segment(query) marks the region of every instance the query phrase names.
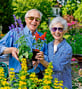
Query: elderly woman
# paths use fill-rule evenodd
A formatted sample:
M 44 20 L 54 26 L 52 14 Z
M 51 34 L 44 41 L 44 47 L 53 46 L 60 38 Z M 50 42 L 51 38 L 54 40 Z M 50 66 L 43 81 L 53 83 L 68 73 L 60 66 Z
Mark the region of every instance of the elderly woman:
M 53 37 L 54 37 L 54 40 L 49 43 L 48 46 L 48 61 L 45 61 L 43 56 L 43 58 L 42 59 L 40 55 L 44 54 L 42 52 L 38 53 L 36 57 L 38 58 L 36 59 L 40 60 L 40 63 L 44 65 L 46 67 L 47 67 L 49 62 L 52 62 L 53 66 L 53 72 L 54 72 L 52 76 L 54 77 L 52 78 L 58 78 L 59 82 L 61 80 L 63 80 L 63 84 L 65 88 L 66 86 L 68 89 L 72 89 L 72 85 L 71 74 L 71 63 L 72 53 L 72 49 L 71 47 L 66 41 L 63 37 L 63 36 L 66 31 L 68 26 L 67 25 L 67 21 L 61 17 L 58 17 L 54 18 L 51 22 L 49 26 L 49 28 Z

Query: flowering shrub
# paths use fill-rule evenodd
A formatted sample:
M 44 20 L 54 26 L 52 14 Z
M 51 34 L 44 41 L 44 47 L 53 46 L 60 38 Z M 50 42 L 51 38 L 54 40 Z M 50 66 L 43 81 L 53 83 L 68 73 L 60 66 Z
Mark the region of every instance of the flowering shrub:
M 7 79 L 9 79 L 7 83 L 6 78 L 4 78 L 4 71 L 2 67 L 0 67 L 0 89 L 28 89 L 26 88 L 33 89 L 51 89 L 51 87 L 54 89 L 64 89 L 62 88 L 63 84 L 63 81 L 58 81 L 58 80 L 56 77 L 52 83 L 52 72 L 53 74 L 52 67 L 53 69 L 52 63 L 49 63 L 48 68 L 47 66 L 47 70 L 46 68 L 45 71 L 43 79 L 38 79 L 35 73 L 33 73 L 29 74 L 27 71 L 28 67 L 27 69 L 26 58 L 23 58 L 21 59 L 22 63 L 21 65 L 22 67 L 21 71 L 17 74 L 16 75 L 13 71 L 15 70 L 12 68 L 10 69 L 9 78 Z M 66 89 L 68 88 L 63 88 Z
M 82 78 L 80 77 L 78 71 L 79 73 L 79 69 L 80 67 L 77 60 L 74 58 L 72 58 L 71 62 L 72 62 L 71 66 L 72 65 L 71 69 L 72 67 L 72 73 L 71 71 L 72 75 L 72 89 L 77 89 L 79 87 L 79 83 L 78 79 Z
M 66 33 L 64 37 L 67 35 L 68 36 L 67 40 L 70 45 L 72 46 L 73 54 L 82 54 L 82 48 L 81 50 L 82 41 L 82 37 L 81 32 L 82 34 L 82 28 L 80 28 L 80 23 L 76 20 L 75 20 L 74 16 L 70 15 L 66 15 L 63 17 L 67 20 L 68 24 L 68 33 Z

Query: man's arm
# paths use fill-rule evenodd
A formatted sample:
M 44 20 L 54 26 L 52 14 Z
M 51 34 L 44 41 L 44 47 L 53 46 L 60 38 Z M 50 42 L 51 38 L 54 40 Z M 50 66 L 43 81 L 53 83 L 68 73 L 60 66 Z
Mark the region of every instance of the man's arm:
M 16 58 L 18 61 L 18 55 L 17 57 L 18 53 L 18 49 L 14 47 L 11 47 L 13 42 L 13 37 L 10 36 L 13 34 L 10 30 L 0 41 L 0 57 L 2 57 L 2 55 L 7 54 L 12 54 L 12 56 Z
M 10 48 L 6 48 L 3 52 L 2 54 L 12 54 L 12 56 L 18 60 L 19 60 L 18 57 L 18 49 L 14 47 L 8 47 Z

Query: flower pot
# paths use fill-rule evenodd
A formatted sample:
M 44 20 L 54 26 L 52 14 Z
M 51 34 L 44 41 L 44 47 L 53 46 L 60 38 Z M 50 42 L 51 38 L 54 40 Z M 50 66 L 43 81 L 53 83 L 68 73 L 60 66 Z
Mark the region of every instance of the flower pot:
M 74 57 L 80 62 L 82 62 L 82 54 L 74 54 L 73 57 Z
M 28 70 L 32 68 L 33 68 L 32 62 L 33 61 L 27 58 L 27 66 Z
M 39 54 L 39 50 L 37 49 L 33 49 L 33 54 L 32 59 L 33 61 L 37 61 L 37 59 L 35 57 L 38 52 Z

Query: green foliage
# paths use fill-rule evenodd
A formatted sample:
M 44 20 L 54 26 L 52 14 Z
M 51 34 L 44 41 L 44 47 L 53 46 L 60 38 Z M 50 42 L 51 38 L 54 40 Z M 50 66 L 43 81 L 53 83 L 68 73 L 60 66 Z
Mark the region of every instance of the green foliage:
M 77 79 L 79 76 L 78 72 L 80 67 L 78 63 L 75 59 L 72 59 L 71 62 L 71 66 L 72 70 L 71 75 L 72 73 L 72 89 L 77 89 L 79 86 L 78 80 Z
M 53 7 L 57 4 L 57 0 L 50 0 L 51 2 L 51 7 Z
M 80 32 L 77 32 L 77 28 L 76 30 L 70 30 L 69 33 L 70 35 L 67 39 L 68 43 L 72 46 L 73 54 L 82 54 L 82 46 L 81 48 L 82 44 L 82 36 Z M 81 28 L 80 30 L 82 30 Z
M 38 29 L 43 30 L 47 30 L 48 28 L 48 23 L 47 25 L 46 21 L 44 21 L 39 25 Z
M 12 22 L 12 16 L 13 12 L 11 4 L 12 2 L 12 0 L 0 0 L 0 24 L 2 24 L 3 28 L 3 33 L 5 33 L 9 30 L 8 27 Z
M 81 3 L 78 8 L 74 13 L 73 15 L 74 15 L 76 19 L 80 22 L 82 22 L 82 3 Z
M 70 14 L 68 15 L 73 15 L 73 13 L 77 10 L 79 3 L 77 3 L 77 0 L 68 0 L 66 6 L 65 4 L 62 8 L 62 14 L 65 15 Z
M 82 82 L 82 77 L 79 77 L 78 80 L 81 84 Z
M 25 0 L 13 0 L 13 4 L 12 2 L 14 13 L 15 15 L 20 17 L 24 23 L 24 17 L 27 11 L 31 9 L 36 9 L 40 10 L 43 14 L 43 20 L 48 21 L 48 17 L 52 15 L 52 14 L 51 10 L 52 12 L 51 7 L 51 2 L 48 0 L 27 0 L 29 1 Z
M 30 47 L 25 43 L 29 40 L 25 40 L 25 35 L 21 36 L 16 42 L 16 44 L 20 44 L 19 45 L 18 49 L 19 47 L 19 52 L 18 57 L 19 55 L 19 61 L 20 59 L 20 62 L 23 57 L 31 59 L 33 54 L 29 51 L 31 50 Z

